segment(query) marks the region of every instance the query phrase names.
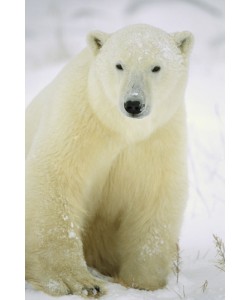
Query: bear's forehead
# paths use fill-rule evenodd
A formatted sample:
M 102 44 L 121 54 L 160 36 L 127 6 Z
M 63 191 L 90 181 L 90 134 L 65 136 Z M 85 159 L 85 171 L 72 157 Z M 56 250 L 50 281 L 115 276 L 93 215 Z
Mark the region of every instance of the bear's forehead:
M 181 53 L 171 37 L 171 36 L 163 31 L 149 28 L 142 28 L 138 29 L 121 31 L 113 34 L 109 40 L 109 49 L 112 49 L 112 55 L 122 55 L 128 59 L 145 60 L 149 60 L 155 58 L 160 58 L 166 60 L 175 61 L 181 63 L 182 59 Z

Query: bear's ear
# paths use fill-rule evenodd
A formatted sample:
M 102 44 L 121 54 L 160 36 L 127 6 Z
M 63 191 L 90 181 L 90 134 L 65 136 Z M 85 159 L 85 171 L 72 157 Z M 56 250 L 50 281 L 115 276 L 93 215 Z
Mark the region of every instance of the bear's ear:
M 172 36 L 177 45 L 177 46 L 181 51 L 183 54 L 188 55 L 191 51 L 194 42 L 194 38 L 192 33 L 187 31 L 182 31 L 184 32 L 177 32 L 172 34 Z
M 87 43 L 88 45 L 95 55 L 97 54 L 104 44 L 108 38 L 109 36 L 109 34 L 99 31 L 93 31 L 95 32 L 90 32 L 87 37 Z

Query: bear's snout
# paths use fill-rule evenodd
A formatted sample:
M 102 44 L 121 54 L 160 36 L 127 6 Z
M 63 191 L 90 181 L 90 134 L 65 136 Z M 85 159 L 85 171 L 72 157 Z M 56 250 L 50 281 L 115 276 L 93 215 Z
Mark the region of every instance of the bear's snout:
M 132 115 L 137 115 L 141 113 L 145 105 L 140 102 L 142 101 L 135 100 L 137 101 L 129 100 L 124 103 L 124 107 L 127 112 Z

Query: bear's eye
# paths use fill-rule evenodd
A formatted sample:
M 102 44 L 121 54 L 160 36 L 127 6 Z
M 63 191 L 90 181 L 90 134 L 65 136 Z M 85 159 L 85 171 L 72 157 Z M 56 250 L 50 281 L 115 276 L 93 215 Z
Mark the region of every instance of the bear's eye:
M 119 70 L 123 70 L 123 68 L 121 64 L 116 64 L 116 68 Z
M 155 66 L 152 70 L 152 72 L 159 72 L 161 68 L 159 67 L 161 66 Z

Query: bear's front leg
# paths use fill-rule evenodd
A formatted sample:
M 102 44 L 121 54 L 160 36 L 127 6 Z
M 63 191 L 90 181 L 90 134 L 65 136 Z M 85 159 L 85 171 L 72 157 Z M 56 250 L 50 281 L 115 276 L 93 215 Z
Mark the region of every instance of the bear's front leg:
M 71 130 L 69 124 L 73 124 L 77 128 L 77 123 L 75 119 L 68 122 L 66 127 L 60 123 L 60 128 L 55 128 L 51 125 L 51 130 L 44 136 L 38 136 L 34 140 L 26 162 L 26 278 L 37 288 L 51 295 L 63 295 L 68 293 L 80 295 L 98 296 L 104 294 L 103 283 L 91 275 L 88 271 L 84 256 L 84 248 L 89 246 L 82 243 L 84 232 L 88 225 L 89 220 L 97 208 L 99 195 L 112 163 L 117 154 L 124 147 L 118 136 L 100 129 L 96 123 L 96 119 L 92 117 L 86 126 L 80 126 L 77 132 Z
M 26 279 L 36 288 L 54 296 L 59 296 L 67 294 L 74 294 L 84 296 L 101 296 L 104 292 L 103 283 L 89 273 L 84 257 L 81 237 L 84 229 L 85 215 L 84 206 L 80 206 L 79 200 L 80 196 L 80 191 L 77 185 L 67 183 L 69 179 L 62 174 L 53 172 L 54 176 L 49 176 L 51 172 L 44 173 L 42 165 L 33 164 L 28 161 L 26 172 L 28 179 L 26 182 L 26 266 Z
M 158 220 L 159 222 L 153 223 L 149 220 L 139 220 L 134 215 L 135 219 L 130 221 L 125 227 L 121 228 L 121 233 L 122 237 L 120 245 L 121 249 L 120 250 L 121 263 L 120 272 L 117 280 L 126 286 L 140 289 L 151 290 L 162 288 L 167 284 L 167 278 L 171 270 L 174 257 L 176 253 L 176 244 L 178 240 L 177 233 L 171 232 L 171 224 L 166 219 Z

